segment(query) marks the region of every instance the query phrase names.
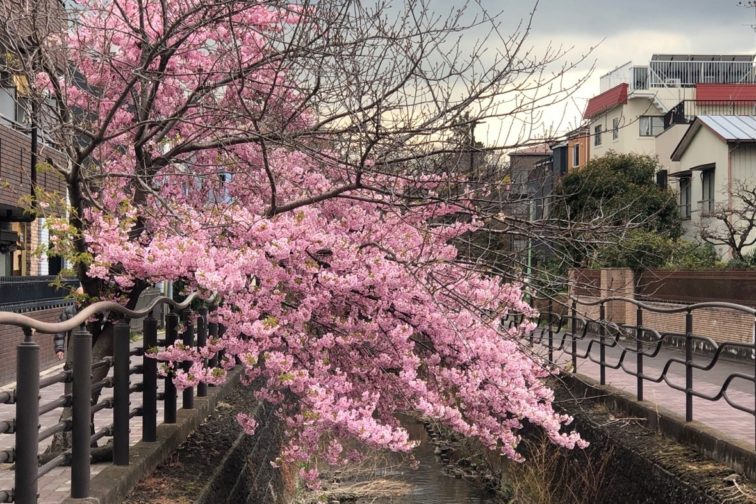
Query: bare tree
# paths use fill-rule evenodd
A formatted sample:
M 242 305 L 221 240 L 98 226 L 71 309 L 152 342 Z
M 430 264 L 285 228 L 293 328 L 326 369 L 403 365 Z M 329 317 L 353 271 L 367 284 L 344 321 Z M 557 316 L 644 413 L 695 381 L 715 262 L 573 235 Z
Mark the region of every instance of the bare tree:
M 732 202 L 718 204 L 712 213 L 706 219 L 702 219 L 700 226 L 700 236 L 706 242 L 718 247 L 727 247 L 733 258 L 742 261 L 749 250 L 756 242 L 756 185 L 744 182 L 738 181 L 732 195 Z

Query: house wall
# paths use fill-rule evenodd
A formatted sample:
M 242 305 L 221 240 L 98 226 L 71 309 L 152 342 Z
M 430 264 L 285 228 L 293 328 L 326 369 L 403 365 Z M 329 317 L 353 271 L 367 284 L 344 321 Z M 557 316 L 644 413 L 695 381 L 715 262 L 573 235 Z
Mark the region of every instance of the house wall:
M 688 128 L 688 124 L 675 124 L 667 129 L 659 135 L 655 137 L 655 149 L 659 164 L 667 170 L 669 174 L 681 171 L 680 162 L 672 161 L 671 158 L 672 154 L 681 140 Z
M 731 177 L 730 187 L 733 192 L 737 192 L 739 184 L 749 188 L 756 188 L 756 145 L 752 144 L 729 144 L 731 167 L 730 166 Z M 729 200 L 728 204 L 735 208 L 743 208 L 743 201 L 734 197 Z M 746 248 L 744 252 L 748 253 L 756 251 L 756 244 Z M 752 239 L 756 230 L 751 232 L 750 238 Z
M 679 171 L 691 170 L 702 165 L 714 164 L 715 196 L 715 205 L 726 203 L 727 199 L 729 156 L 728 146 L 725 142 L 706 127 L 701 127 L 680 159 Z M 686 238 L 696 240 L 700 235 L 700 230 L 702 225 L 716 225 L 716 221 L 708 217 L 702 216 L 700 203 L 703 199 L 702 171 L 698 170 L 693 170 L 691 178 L 691 218 L 683 222 L 684 234 Z M 724 257 L 728 257 L 729 251 L 726 247 L 718 247 L 717 252 Z
M 653 156 L 657 154 L 655 137 L 651 136 L 645 137 L 640 137 L 640 127 L 638 118 L 645 115 L 662 116 L 681 101 L 695 98 L 695 88 L 656 88 L 648 91 L 636 91 L 629 94 L 627 103 L 610 110 L 593 118 L 590 123 L 591 143 L 590 159 L 601 157 L 611 150 L 620 153 L 630 153 L 645 154 Z M 593 142 L 593 134 L 597 124 L 603 125 L 602 145 L 596 147 Z M 613 119 L 620 119 L 619 139 L 612 139 Z
M 588 161 L 590 153 L 591 138 L 590 135 L 582 135 L 582 136 L 571 138 L 567 140 L 568 160 L 567 158 L 568 173 L 585 166 Z M 574 164 L 573 151 L 575 145 L 579 146 L 578 164 Z
M 591 133 L 593 137 L 596 125 L 601 124 L 603 129 L 601 145 L 597 146 L 592 140 L 590 155 L 591 159 L 600 157 L 611 151 L 619 153 L 631 153 L 655 155 L 656 142 L 654 136 L 640 137 L 639 117 L 645 115 L 663 115 L 650 99 L 642 98 L 629 99 L 627 104 L 613 109 L 597 117 L 591 121 L 590 128 Z M 619 122 L 618 138 L 613 138 L 613 125 L 616 118 Z

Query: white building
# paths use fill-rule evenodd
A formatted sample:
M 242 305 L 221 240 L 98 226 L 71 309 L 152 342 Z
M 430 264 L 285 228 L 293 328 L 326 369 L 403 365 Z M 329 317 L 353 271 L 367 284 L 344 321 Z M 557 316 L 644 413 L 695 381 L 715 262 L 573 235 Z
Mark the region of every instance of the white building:
M 687 128 L 679 143 L 670 157 L 678 165 L 669 174 L 671 179 L 676 180 L 680 201 L 680 213 L 683 218 L 686 237 L 693 239 L 697 238 L 703 226 L 715 226 L 721 229 L 726 225 L 710 217 L 716 209 L 723 208 L 731 210 L 744 204 L 734 194 L 741 182 L 751 186 L 756 185 L 756 116 L 698 116 Z M 725 257 L 730 257 L 730 251 L 721 246 L 719 253 Z
M 668 149 L 658 158 L 665 167 L 671 168 L 669 154 L 681 137 L 685 128 L 671 128 L 696 114 L 695 103 L 705 99 L 714 108 L 736 103 L 739 108 L 740 92 L 744 87 L 751 88 L 756 80 L 753 55 L 659 55 L 653 55 L 648 65 L 639 66 L 629 62 L 601 77 L 601 94 L 589 100 L 583 117 L 588 121 L 592 141 L 590 158 L 602 157 L 608 152 L 647 154 L 653 156 L 658 154 L 657 137 L 667 134 L 661 150 Z M 743 113 L 752 114 L 752 107 Z M 723 110 L 713 113 L 728 113 Z

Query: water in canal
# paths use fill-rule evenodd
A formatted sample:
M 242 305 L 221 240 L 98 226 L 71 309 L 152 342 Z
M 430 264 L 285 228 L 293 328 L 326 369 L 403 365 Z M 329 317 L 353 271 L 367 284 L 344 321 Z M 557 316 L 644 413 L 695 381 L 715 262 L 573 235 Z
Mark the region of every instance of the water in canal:
M 414 453 L 420 464 L 418 469 L 411 469 L 406 462 L 402 463 L 390 456 L 379 461 L 363 474 L 353 477 L 347 482 L 343 482 L 346 487 L 353 485 L 359 488 L 373 488 L 375 493 L 368 492 L 358 497 L 339 500 L 339 502 L 394 504 L 493 504 L 496 499 L 484 490 L 477 488 L 474 482 L 456 478 L 445 474 L 444 465 L 434 453 L 434 445 L 422 424 L 412 419 L 407 419 L 404 423 L 412 439 L 422 441 Z M 394 495 L 386 496 L 382 490 Z

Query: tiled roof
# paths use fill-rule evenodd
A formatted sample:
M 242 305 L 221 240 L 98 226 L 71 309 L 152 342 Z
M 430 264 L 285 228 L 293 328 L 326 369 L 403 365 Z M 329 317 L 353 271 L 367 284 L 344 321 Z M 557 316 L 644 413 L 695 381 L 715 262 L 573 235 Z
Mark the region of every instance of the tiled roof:
M 696 87 L 696 101 L 711 101 L 756 100 L 756 84 L 698 84 Z
M 584 119 L 590 119 L 610 109 L 622 104 L 626 104 L 628 96 L 628 83 L 622 83 L 590 99 L 583 115 Z

